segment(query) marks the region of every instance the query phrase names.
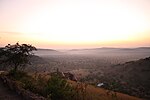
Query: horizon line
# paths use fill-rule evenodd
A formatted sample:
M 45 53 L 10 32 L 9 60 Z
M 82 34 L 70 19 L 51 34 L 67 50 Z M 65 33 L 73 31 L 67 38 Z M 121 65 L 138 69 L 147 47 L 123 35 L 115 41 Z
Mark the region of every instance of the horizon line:
M 109 47 L 105 46 L 107 47 L 95 47 L 87 48 L 89 47 L 85 48 L 70 48 L 62 49 L 48 48 L 38 48 L 37 46 L 37 49 L 42 49 L 47 50 L 45 49 L 50 50 L 78 50 L 91 49 L 132 49 L 145 48 L 150 48 L 150 46 L 144 46 L 130 47 Z

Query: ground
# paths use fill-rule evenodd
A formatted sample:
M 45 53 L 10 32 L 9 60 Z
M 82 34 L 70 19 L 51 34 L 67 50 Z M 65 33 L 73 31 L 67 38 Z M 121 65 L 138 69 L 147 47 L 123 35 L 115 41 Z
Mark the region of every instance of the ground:
M 21 96 L 17 95 L 14 91 L 12 91 L 2 83 L 2 80 L 0 80 L 0 100 L 23 100 Z

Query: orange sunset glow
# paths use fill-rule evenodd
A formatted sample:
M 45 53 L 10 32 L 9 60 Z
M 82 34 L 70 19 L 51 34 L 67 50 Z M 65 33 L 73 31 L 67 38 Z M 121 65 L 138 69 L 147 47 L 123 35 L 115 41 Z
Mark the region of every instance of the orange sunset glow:
M 34 45 L 39 48 L 48 48 L 61 49 L 84 48 L 111 47 L 137 47 L 150 46 L 150 0 L 0 0 L 0 47 L 4 46 L 9 43 L 13 44 L 19 41 L 19 43 L 28 43 Z

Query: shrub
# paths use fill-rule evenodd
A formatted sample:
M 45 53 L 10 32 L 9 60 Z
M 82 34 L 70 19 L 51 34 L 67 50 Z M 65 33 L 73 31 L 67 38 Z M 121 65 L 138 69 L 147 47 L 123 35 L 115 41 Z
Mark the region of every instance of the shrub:
M 30 78 L 25 77 L 20 80 L 24 85 L 24 87 L 23 88 L 27 90 L 29 90 L 36 93 L 36 89 L 34 84 L 34 80 L 30 77 Z
M 20 71 L 10 70 L 8 76 L 15 80 L 19 80 L 24 77 L 28 77 L 27 73 L 22 71 Z
M 15 80 L 19 81 L 24 85 L 22 85 L 24 89 L 28 90 L 32 92 L 43 96 L 51 100 L 51 99 L 54 100 L 68 100 L 72 99 L 74 100 L 75 98 L 76 93 L 75 92 L 75 88 L 72 87 L 70 83 L 66 80 L 56 75 L 52 76 L 47 81 L 46 78 L 40 75 L 36 78 L 32 78 L 34 77 L 28 75 L 24 72 L 20 71 L 17 71 L 11 70 L 8 75 L 9 75 L 9 77 Z
M 48 81 L 48 83 L 45 89 L 45 94 L 47 95 L 49 99 L 56 100 L 68 100 L 73 99 L 75 92 L 72 86 L 65 80 L 57 76 L 52 76 Z

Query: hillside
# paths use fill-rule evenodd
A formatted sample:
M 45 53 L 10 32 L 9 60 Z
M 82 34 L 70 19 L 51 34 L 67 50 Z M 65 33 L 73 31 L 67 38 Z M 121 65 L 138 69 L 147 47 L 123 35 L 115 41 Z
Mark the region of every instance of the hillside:
M 5 86 L 0 78 L 0 100 L 20 100 L 24 99 L 20 96 L 16 94 L 18 93 L 15 93 L 15 91 L 11 91 L 7 86 L 6 88 L 6 84 Z
M 115 92 L 100 88 L 87 84 L 79 82 L 71 81 L 72 80 L 67 80 L 71 85 L 72 86 L 73 86 L 76 92 L 73 94 L 77 96 L 77 97 L 71 99 L 76 100 L 142 100 L 142 99 L 132 96 L 130 96 L 126 94 Z M 6 83 L 6 80 L 5 83 L 5 84 L 7 83 L 8 84 L 4 86 L 2 82 L 4 81 L 0 80 L 0 100 L 2 99 L 5 100 L 10 100 L 10 97 L 13 100 L 22 100 L 22 98 L 26 100 L 28 100 L 30 95 L 32 98 L 32 100 L 37 100 L 37 99 L 40 94 L 36 97 L 34 95 L 35 92 L 36 94 L 39 92 L 32 91 L 33 92 L 29 91 L 31 92 L 28 91 L 32 88 L 30 88 L 26 90 L 27 94 L 26 95 L 22 94 L 26 92 L 25 91 L 22 93 L 19 92 L 24 90 L 21 88 L 20 89 L 20 85 L 16 83 L 19 81 L 19 80 L 15 82 L 14 80 L 12 81 L 10 81 L 9 78 L 11 79 L 8 75 L 2 78 L 3 79 L 8 78 Z M 40 75 L 44 75 L 43 79 L 39 81 L 33 81 L 36 83 L 36 82 L 40 82 L 44 83 L 46 82 L 45 77 L 46 79 L 45 75 L 43 74 Z M 38 99 L 39 100 L 46 100 L 42 97 L 40 97 L 44 99 Z M 28 77 L 28 79 L 25 75 L 24 78 L 25 76 L 28 80 L 30 77 L 29 75 Z M 51 99 L 54 100 L 62 100 L 60 99 Z M 27 93 L 29 93 L 34 93 L 31 95 Z M 42 87 L 43 85 L 44 84 L 39 85 Z M 64 100 L 69 100 L 67 99 L 61 99 Z M 62 84 L 59 80 L 59 85 L 60 83 Z M 33 87 L 34 85 L 32 84 L 31 86 Z M 36 87 L 38 85 L 40 84 L 36 84 Z M 56 86 L 54 90 L 57 89 Z M 56 80 L 55 83 L 56 84 L 57 84 Z M 37 90 L 38 91 L 38 88 L 36 88 Z M 21 79 L 20 82 L 22 82 Z M 9 80 L 9 82 L 7 81 Z M 64 93 L 63 91 L 62 93 Z M 25 83 L 24 84 L 25 86 Z M 14 88 L 11 88 L 12 87 Z
M 150 97 L 150 85 L 149 87 L 150 81 L 150 57 L 143 59 L 140 59 L 145 57 L 149 56 L 150 52 L 150 48 L 146 47 L 142 47 L 140 48 L 133 48 L 135 49 L 127 48 L 106 48 L 86 49 L 72 50 L 64 52 L 60 52 L 55 50 L 47 49 L 39 49 L 38 51 L 34 52 L 35 56 L 30 57 L 30 59 L 31 63 L 27 65 L 25 71 L 30 72 L 40 72 L 42 73 L 47 72 L 51 72 L 56 71 L 57 67 L 58 68 L 62 71 L 67 72 L 69 71 L 77 76 L 78 80 L 96 85 L 99 83 L 104 83 L 104 88 L 131 95 L 143 98 L 145 98 L 149 99 Z M 8 70 L 11 66 L 9 65 L 0 65 L 0 69 L 4 69 L 8 67 Z M 89 88 L 92 89 L 87 91 L 98 91 L 99 91 L 98 88 L 92 87 L 94 88 Z M 96 93 L 94 94 L 98 94 L 100 93 Z M 141 60 L 135 60 L 139 59 Z M 129 61 L 131 62 L 126 62 Z
M 123 64 L 119 64 L 114 66 L 113 65 L 111 69 L 106 71 L 104 76 L 108 78 L 105 78 L 106 83 L 107 82 L 112 81 L 116 82 L 117 85 L 118 83 L 119 88 L 117 89 L 118 91 L 128 93 L 128 94 L 137 96 L 146 98 L 150 98 L 150 84 L 149 86 L 150 82 L 150 57 L 144 59 L 142 59 L 135 61 L 127 62 Z
M 85 96 L 85 100 L 143 100 L 141 99 L 133 96 L 129 96 L 129 95 L 117 92 L 110 91 L 105 89 L 96 87 L 88 84 L 86 89 Z M 73 81 L 68 81 L 71 83 L 76 86 L 78 83 L 77 83 Z

